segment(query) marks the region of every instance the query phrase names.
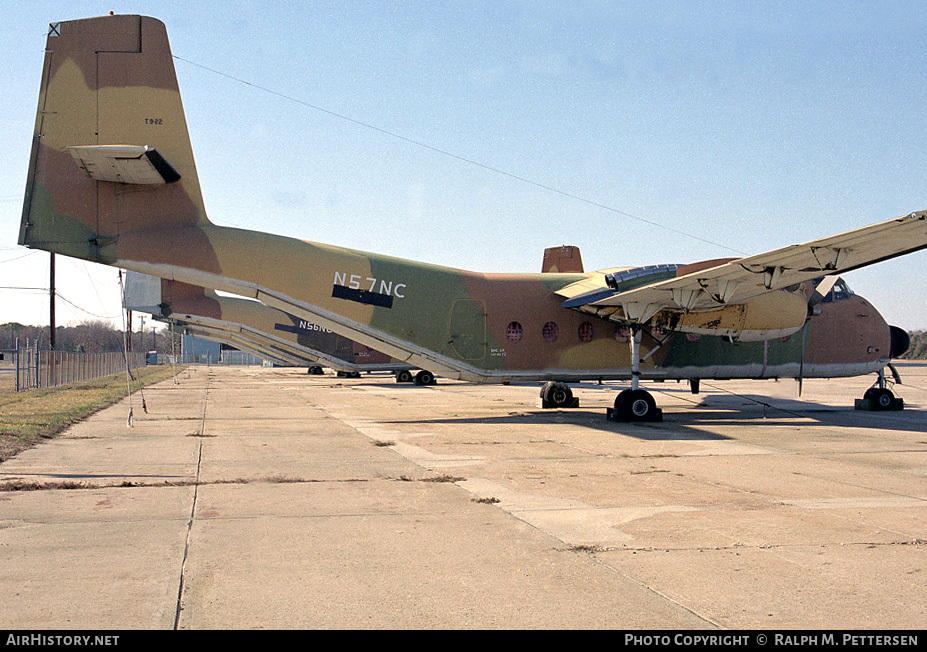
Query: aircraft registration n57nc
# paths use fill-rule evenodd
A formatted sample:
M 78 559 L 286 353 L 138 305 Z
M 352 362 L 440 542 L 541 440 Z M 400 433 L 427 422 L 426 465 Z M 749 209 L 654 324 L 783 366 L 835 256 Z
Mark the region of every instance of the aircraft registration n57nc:
M 427 370 L 417 370 L 369 347 L 343 337 L 309 322 L 251 299 L 221 295 L 209 289 L 128 270 L 125 276 L 123 299 L 125 309 L 150 314 L 157 320 L 177 326 L 187 334 L 235 347 L 277 364 L 291 366 L 307 366 L 311 374 L 322 374 L 322 365 L 331 366 L 339 375 L 358 376 L 364 372 L 389 371 L 395 374 L 397 382 L 424 385 L 434 384 L 435 376 Z M 545 248 L 541 272 L 560 271 L 582 271 L 581 255 L 575 246 Z
M 209 289 L 129 271 L 125 277 L 124 305 L 126 309 L 150 314 L 157 320 L 177 324 L 190 334 L 236 347 L 279 364 L 308 367 L 310 373 L 322 373 L 322 365 L 329 366 L 341 374 L 359 376 L 362 372 L 385 371 L 394 373 L 398 382 L 416 382 L 423 385 L 433 382 L 430 372 L 421 371 L 413 377 L 414 369 L 385 355 L 304 320 L 267 306 L 254 300 L 220 295 Z
M 927 213 L 921 211 L 841 234 L 744 258 L 587 272 L 520 274 L 477 273 L 215 224 L 207 219 L 165 27 L 158 19 L 133 15 L 117 15 L 55 23 L 49 29 L 19 241 L 23 245 L 253 298 L 383 352 L 403 362 L 446 377 L 480 382 L 551 381 L 543 390 L 555 405 L 570 403 L 568 382 L 589 379 L 630 379 L 631 387 L 618 395 L 612 415 L 625 421 L 661 418 L 652 395 L 640 388 L 640 379 L 687 379 L 695 386 L 700 378 L 833 377 L 880 373 L 905 345 L 906 333 L 888 326 L 868 301 L 850 293 L 835 275 L 927 247 Z M 866 394 L 873 404 L 890 406 L 895 400 L 881 385 Z

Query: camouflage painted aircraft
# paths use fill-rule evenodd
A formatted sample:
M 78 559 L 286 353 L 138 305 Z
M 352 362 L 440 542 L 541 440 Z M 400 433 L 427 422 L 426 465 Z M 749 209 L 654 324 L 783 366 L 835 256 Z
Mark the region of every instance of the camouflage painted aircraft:
M 359 376 L 361 372 L 387 371 L 395 373 L 398 382 L 434 383 L 430 372 L 422 371 L 413 376 L 412 367 L 377 351 L 338 335 L 326 329 L 253 300 L 220 295 L 212 290 L 130 271 L 126 274 L 125 303 L 127 309 L 151 314 L 158 320 L 176 324 L 189 334 L 230 345 L 281 365 L 309 366 L 310 373 L 322 373 L 322 365 L 330 366 L 341 375 Z
M 881 381 L 865 397 L 879 406 L 896 404 L 884 381 L 884 368 L 904 346 L 905 332 L 889 326 L 869 303 L 845 289 L 824 310 L 824 296 L 836 297 L 837 274 L 927 247 L 927 212 L 918 212 L 845 233 L 744 258 L 587 272 L 496 274 L 470 272 L 265 233 L 215 225 L 206 216 L 165 27 L 156 19 L 138 16 L 109 16 L 51 24 L 49 30 L 19 244 L 253 298 L 438 375 L 478 382 L 550 381 L 542 391 L 548 404 L 570 404 L 569 382 L 591 379 L 630 379 L 631 387 L 618 394 L 612 416 L 623 421 L 661 418 L 652 395 L 640 387 L 640 380 L 698 379 L 854 376 L 878 372 Z
M 426 370 L 417 370 L 371 348 L 338 335 L 307 321 L 252 300 L 221 295 L 209 289 L 130 271 L 125 276 L 124 306 L 128 310 L 147 313 L 157 320 L 177 327 L 180 332 L 234 347 L 279 365 L 292 366 L 307 366 L 310 374 L 323 374 L 322 364 L 331 367 L 341 376 L 359 377 L 362 372 L 391 371 L 399 383 L 413 382 L 418 385 L 433 385 L 436 377 Z M 545 249 L 541 272 L 582 271 L 581 255 L 577 247 L 563 246 Z

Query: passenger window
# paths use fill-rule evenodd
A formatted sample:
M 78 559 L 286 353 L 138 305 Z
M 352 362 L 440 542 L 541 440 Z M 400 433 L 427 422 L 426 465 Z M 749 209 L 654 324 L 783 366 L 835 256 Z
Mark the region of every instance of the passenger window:
M 579 327 L 578 334 L 580 341 L 585 343 L 590 342 L 593 338 L 593 325 L 589 322 L 583 322 Z
M 559 328 L 557 324 L 551 321 L 544 324 L 542 331 L 542 336 L 545 342 L 552 343 L 558 339 L 559 335 Z

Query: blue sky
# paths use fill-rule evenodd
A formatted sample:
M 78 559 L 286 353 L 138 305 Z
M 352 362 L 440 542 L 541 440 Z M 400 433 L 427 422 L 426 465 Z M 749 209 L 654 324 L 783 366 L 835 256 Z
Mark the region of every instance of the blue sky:
M 168 28 L 208 213 L 213 222 L 480 271 L 538 271 L 545 246 L 578 244 L 587 269 L 666 263 L 759 253 L 927 208 L 927 120 L 927 50 L 921 44 L 927 21 L 924 2 L 526 2 L 501 0 L 454 2 L 68 2 L 6 3 L 0 34 L 0 55 L 7 64 L 0 99 L 6 126 L 0 133 L 0 287 L 46 288 L 49 255 L 16 246 L 47 23 L 114 12 L 158 16 Z M 849 286 L 872 301 L 890 322 L 909 329 L 927 329 L 927 251 L 847 274 Z M 120 319 L 117 275 L 109 268 L 58 257 L 58 325 L 101 317 Z M 47 298 L 40 290 L 0 289 L 0 322 L 47 323 Z

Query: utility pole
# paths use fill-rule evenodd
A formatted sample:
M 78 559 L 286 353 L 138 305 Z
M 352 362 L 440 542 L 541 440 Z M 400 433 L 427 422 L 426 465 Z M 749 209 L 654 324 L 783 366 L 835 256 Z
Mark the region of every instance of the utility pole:
M 55 253 L 50 253 L 50 270 L 49 291 L 50 295 L 49 322 L 49 348 L 53 351 L 56 347 L 56 327 L 55 304 Z

